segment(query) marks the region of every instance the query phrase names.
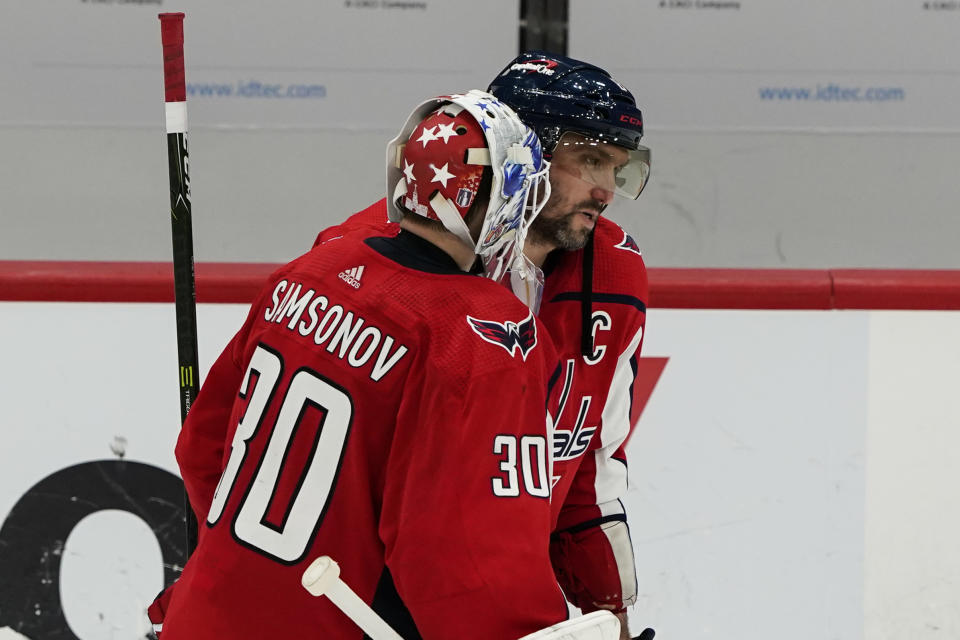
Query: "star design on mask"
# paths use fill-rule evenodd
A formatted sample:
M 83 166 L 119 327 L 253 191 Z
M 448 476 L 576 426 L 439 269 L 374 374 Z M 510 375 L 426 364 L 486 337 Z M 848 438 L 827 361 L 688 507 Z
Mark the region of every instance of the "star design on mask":
M 423 143 L 423 147 L 425 148 L 429 142 L 437 139 L 437 137 L 434 133 L 436 127 L 432 127 L 428 129 L 425 128 L 421 136 L 417 141 Z
M 490 125 L 487 124 L 485 120 L 481 118 L 480 123 L 481 126 L 484 132 L 491 128 Z
M 456 135 L 456 133 L 454 130 L 454 123 L 449 123 L 445 124 L 441 124 L 436 134 L 436 139 L 443 138 L 444 144 L 448 143 L 449 137 Z
M 404 166 L 403 173 L 408 183 L 415 181 L 415 177 L 413 173 L 414 164 L 409 164 L 404 158 Z
M 449 163 L 445 163 L 440 169 L 432 165 L 431 166 L 435 174 L 431 182 L 440 182 L 445 189 L 447 185 L 447 181 L 456 175 L 449 173 L 448 168 Z

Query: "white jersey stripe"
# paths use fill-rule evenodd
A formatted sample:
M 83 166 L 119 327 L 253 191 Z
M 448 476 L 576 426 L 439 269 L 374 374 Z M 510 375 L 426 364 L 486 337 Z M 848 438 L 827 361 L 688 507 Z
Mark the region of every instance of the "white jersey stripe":
M 597 505 L 600 511 L 600 516 L 604 518 L 614 515 L 625 515 L 625 508 L 620 500 L 611 500 L 613 501 L 604 502 Z
M 597 504 L 620 499 L 627 491 L 627 470 L 624 464 L 610 457 L 628 437 L 630 426 L 630 411 L 631 403 L 630 390 L 634 380 L 634 374 L 630 361 L 636 353 L 644 334 L 641 326 L 623 353 L 619 356 L 602 413 L 601 446 L 594 452 L 596 468 L 596 475 L 594 485 Z

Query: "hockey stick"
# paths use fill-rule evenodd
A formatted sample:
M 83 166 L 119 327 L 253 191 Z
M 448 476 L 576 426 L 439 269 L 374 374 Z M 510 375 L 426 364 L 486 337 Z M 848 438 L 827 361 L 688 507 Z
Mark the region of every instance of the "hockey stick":
M 173 254 L 175 305 L 179 368 L 181 425 L 185 420 L 200 386 L 199 374 L 192 224 L 186 133 L 187 121 L 183 42 L 183 13 L 159 13 L 164 64 L 165 108 L 170 189 L 170 206 Z M 186 538 L 186 555 L 190 555 L 197 545 L 198 523 L 185 492 Z
M 330 556 L 322 556 L 315 559 L 302 574 L 301 582 L 304 588 L 313 595 L 318 597 L 324 595 L 373 640 L 404 640 L 339 578 L 340 567 Z M 576 619 L 568 620 L 525 636 L 519 640 L 603 640 L 619 636 L 620 624 L 616 617 L 608 611 L 601 610 L 590 613 Z M 653 629 L 646 629 L 637 640 L 653 640 Z
M 340 570 L 338 564 L 328 556 L 321 556 L 314 560 L 305 571 L 301 580 L 303 587 L 315 597 L 324 595 L 367 634 L 373 640 L 404 640 L 339 578 Z

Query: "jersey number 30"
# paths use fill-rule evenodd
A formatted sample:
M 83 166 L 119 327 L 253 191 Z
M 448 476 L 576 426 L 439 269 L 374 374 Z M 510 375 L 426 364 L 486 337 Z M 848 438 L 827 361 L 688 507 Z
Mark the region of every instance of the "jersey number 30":
M 494 454 L 501 456 L 499 467 L 504 476 L 492 478 L 492 487 L 494 495 L 500 497 L 517 497 L 521 495 L 521 483 L 518 476 L 522 475 L 522 485 L 526 493 L 534 497 L 547 498 L 550 494 L 551 486 L 548 480 L 547 445 L 545 437 L 529 435 L 521 436 L 501 434 L 495 437 L 493 450 Z M 522 474 L 518 474 L 518 465 Z
M 301 368 L 293 374 L 283 396 L 259 463 L 239 505 L 232 524 L 234 537 L 242 543 L 283 563 L 297 563 L 303 558 L 321 523 L 335 485 L 350 429 L 353 408 L 350 396 L 341 388 L 308 368 Z M 246 408 L 237 425 L 230 456 L 217 488 L 206 520 L 211 527 L 219 521 L 249 452 L 248 443 L 259 433 L 268 408 L 277 395 L 279 383 L 283 376 L 283 362 L 280 355 L 261 343 L 254 352 L 240 388 L 240 398 L 247 400 Z M 301 476 L 279 526 L 267 520 L 267 513 L 271 506 L 291 443 L 307 409 L 311 407 L 319 411 L 322 418 L 314 436 L 306 470 L 294 472 Z M 252 393 L 249 398 L 251 379 L 255 373 L 257 377 Z

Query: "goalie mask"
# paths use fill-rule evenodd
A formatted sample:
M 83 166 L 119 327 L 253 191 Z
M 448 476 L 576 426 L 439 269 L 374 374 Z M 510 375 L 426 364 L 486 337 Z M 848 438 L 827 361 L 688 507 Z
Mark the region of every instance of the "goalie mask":
M 529 226 L 549 197 L 548 162 L 544 159 L 539 141 L 535 133 L 520 121 L 512 110 L 487 93 L 474 90 L 467 93 L 438 97 L 422 103 L 410 116 L 400 133 L 387 147 L 387 207 L 390 220 L 398 223 L 407 212 L 437 220 L 474 250 L 483 263 L 485 276 L 509 284 L 514 292 L 536 312 L 539 306 L 543 275 L 523 254 L 523 246 Z M 478 238 L 473 238 L 464 219 L 478 197 L 489 199 Z M 491 169 L 489 192 L 480 193 L 485 167 Z

